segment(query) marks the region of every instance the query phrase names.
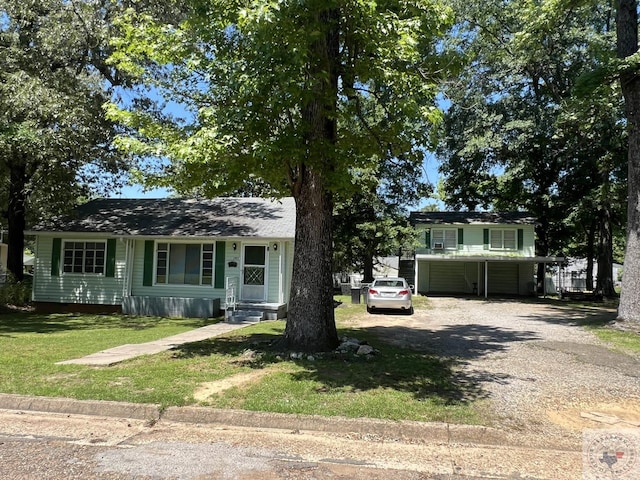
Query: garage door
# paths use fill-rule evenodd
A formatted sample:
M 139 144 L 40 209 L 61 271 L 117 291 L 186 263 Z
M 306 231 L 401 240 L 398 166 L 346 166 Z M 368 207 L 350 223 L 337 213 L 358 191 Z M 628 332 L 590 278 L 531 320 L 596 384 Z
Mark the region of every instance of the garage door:
M 465 264 L 462 262 L 430 262 L 429 291 L 439 293 L 462 293 L 466 291 L 465 272 Z
M 505 263 L 489 263 L 488 270 L 488 290 L 489 294 L 504 294 L 515 295 L 519 294 L 518 288 L 519 282 L 518 265 L 513 263 Z

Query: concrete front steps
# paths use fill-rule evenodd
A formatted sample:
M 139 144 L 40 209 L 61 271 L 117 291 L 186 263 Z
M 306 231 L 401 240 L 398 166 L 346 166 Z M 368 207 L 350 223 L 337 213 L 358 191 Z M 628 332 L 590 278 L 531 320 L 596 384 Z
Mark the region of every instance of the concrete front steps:
M 265 320 L 273 320 L 286 318 L 287 308 L 286 304 L 263 303 L 249 302 L 241 302 L 236 305 L 235 310 L 225 311 L 225 322 L 229 323 L 258 322 Z

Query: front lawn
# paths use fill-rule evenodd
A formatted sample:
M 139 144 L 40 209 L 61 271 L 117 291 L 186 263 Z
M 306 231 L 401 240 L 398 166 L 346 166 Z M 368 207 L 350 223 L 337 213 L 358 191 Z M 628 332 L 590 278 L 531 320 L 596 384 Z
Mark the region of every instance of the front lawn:
M 284 328 L 283 321 L 262 322 L 217 338 L 185 345 L 173 350 L 150 356 L 140 357 L 108 367 L 93 367 L 77 365 L 55 365 L 59 361 L 75 358 L 122 344 L 151 341 L 205 325 L 203 320 L 174 320 L 140 317 L 77 315 L 42 315 L 22 313 L 0 314 L 0 392 L 18 394 L 153 403 L 165 406 L 199 404 L 228 408 L 290 413 L 473 423 L 480 421 L 474 405 L 474 397 L 455 381 L 456 373 L 451 361 L 420 352 L 388 346 L 363 330 L 349 327 L 349 317 L 364 312 L 364 306 L 345 303 L 337 311 L 339 334 L 367 341 L 379 351 L 371 358 L 335 353 L 293 359 L 278 348 L 277 342 Z M 198 402 L 193 394 L 204 385 L 221 380 L 229 380 L 250 372 L 260 372 L 250 380 L 218 391 Z

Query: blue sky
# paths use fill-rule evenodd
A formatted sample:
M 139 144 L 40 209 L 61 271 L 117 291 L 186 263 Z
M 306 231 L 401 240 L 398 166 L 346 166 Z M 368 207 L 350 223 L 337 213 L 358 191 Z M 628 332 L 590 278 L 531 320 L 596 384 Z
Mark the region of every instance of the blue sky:
M 110 196 L 113 198 L 164 198 L 168 197 L 172 193 L 167 190 L 162 188 L 144 191 L 141 185 L 134 185 L 130 186 L 127 186 L 121 189 L 120 193 L 114 193 Z
M 111 194 L 111 198 L 165 198 L 171 195 L 171 191 L 163 188 L 159 188 L 145 191 L 142 186 L 137 184 L 123 187 L 120 192 Z M 436 186 L 440 176 L 438 170 L 438 164 L 437 160 L 433 154 L 429 152 L 423 164 L 424 169 L 424 173 L 427 179 L 432 185 Z M 417 207 L 414 206 L 410 208 L 411 210 L 418 209 L 426 205 L 435 203 L 439 204 L 440 208 L 444 210 L 444 205 L 440 202 L 430 198 L 427 198 L 422 200 Z

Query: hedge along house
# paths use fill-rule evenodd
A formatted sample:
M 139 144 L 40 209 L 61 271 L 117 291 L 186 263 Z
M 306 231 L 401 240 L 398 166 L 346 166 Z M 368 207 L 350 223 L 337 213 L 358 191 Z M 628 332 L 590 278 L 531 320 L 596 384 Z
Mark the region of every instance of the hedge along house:
M 564 262 L 563 257 L 540 257 L 535 255 L 535 230 L 536 220 L 527 213 L 517 212 L 498 213 L 490 212 L 412 212 L 409 219 L 417 232 L 419 245 L 415 252 L 413 272 L 416 290 L 421 293 L 445 293 L 483 295 L 536 295 L 535 266 L 539 263 L 550 264 Z
M 266 318 L 285 318 L 290 291 L 295 225 L 295 205 L 292 197 L 276 201 L 254 198 L 218 198 L 207 200 L 167 199 L 100 199 L 91 201 L 77 208 L 72 216 L 36 226 L 28 233 L 36 236 L 36 259 L 32 299 L 38 311 L 122 312 L 128 314 L 176 317 L 213 317 L 227 305 L 260 310 Z

